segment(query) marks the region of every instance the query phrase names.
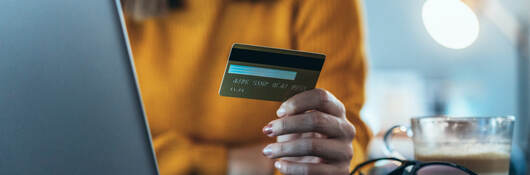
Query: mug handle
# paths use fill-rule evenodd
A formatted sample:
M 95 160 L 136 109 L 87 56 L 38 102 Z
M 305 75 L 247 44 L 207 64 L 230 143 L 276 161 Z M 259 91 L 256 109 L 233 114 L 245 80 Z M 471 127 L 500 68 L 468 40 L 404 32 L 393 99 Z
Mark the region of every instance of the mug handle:
M 403 125 L 395 125 L 385 132 L 383 140 L 384 142 L 385 148 L 384 150 L 386 155 L 393 157 L 403 160 L 407 159 L 402 154 L 395 150 L 391 143 L 391 141 L 394 135 L 400 133 L 406 133 L 407 137 L 412 138 L 413 133 L 412 132 L 410 128 Z

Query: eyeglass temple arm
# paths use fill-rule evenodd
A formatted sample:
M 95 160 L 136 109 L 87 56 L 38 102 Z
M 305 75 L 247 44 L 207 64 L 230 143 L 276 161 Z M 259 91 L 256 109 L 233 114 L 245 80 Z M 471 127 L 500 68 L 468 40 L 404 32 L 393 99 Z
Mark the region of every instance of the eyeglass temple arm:
M 403 164 L 394 170 L 387 174 L 390 175 L 404 175 L 402 174 L 406 171 L 405 170 L 408 166 L 416 164 L 416 162 L 410 161 L 403 161 Z
M 382 159 L 372 159 L 374 160 L 370 160 L 360 164 L 356 166 L 350 174 L 350 175 L 354 175 L 354 173 L 358 171 L 361 168 L 371 163 L 381 160 Z M 359 173 L 360 175 L 364 175 L 360 172 Z
M 382 160 L 392 160 L 402 162 L 402 160 L 392 157 L 388 158 L 380 158 L 369 160 L 358 165 L 354 168 L 350 174 L 350 175 L 354 175 L 354 173 L 358 171 L 361 168 L 371 163 Z M 359 172 L 359 175 L 363 175 L 363 173 Z

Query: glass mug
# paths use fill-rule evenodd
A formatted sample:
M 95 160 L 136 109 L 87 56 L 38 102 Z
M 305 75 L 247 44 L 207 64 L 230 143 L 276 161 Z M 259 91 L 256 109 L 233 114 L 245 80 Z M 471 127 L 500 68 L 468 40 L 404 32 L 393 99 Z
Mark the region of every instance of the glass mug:
M 513 116 L 493 117 L 456 117 L 436 116 L 434 117 L 429 117 L 411 118 L 411 128 L 400 125 L 395 126 L 388 130 L 384 137 L 385 148 L 388 153 L 395 157 L 403 159 L 403 155 L 394 150 L 390 141 L 394 134 L 403 133 L 412 138 L 414 150 L 414 156 L 416 160 L 423 161 L 443 161 L 455 163 L 468 168 L 480 175 L 509 175 L 510 156 L 515 119 Z

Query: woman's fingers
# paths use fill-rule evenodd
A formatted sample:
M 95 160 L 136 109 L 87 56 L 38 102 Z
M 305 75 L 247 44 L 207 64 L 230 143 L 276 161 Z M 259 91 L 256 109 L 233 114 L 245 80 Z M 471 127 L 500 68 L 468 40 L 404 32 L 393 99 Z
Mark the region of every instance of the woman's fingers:
M 295 157 L 310 156 L 320 157 L 328 162 L 338 162 L 349 161 L 353 156 L 353 152 L 352 148 L 349 144 L 345 144 L 344 142 L 332 139 L 298 139 L 279 143 L 268 144 L 263 150 L 264 155 L 270 158 Z
M 276 114 L 280 117 L 302 113 L 309 110 L 317 110 L 326 113 L 328 113 L 334 116 L 341 117 L 345 117 L 345 108 L 343 104 L 333 95 L 329 92 L 325 90 L 321 89 L 315 89 L 307 91 L 298 94 L 290 98 L 281 105 Z
M 275 168 L 279 170 L 282 174 L 289 175 L 301 175 L 299 174 L 308 175 L 344 175 L 348 174 L 348 170 L 349 165 L 343 165 L 339 166 L 321 163 L 313 164 L 315 163 L 300 163 L 287 161 L 283 160 L 279 160 L 274 163 Z
M 280 118 L 271 122 L 267 126 L 262 129 L 264 133 L 271 137 L 284 135 L 287 134 L 301 133 L 314 132 L 320 133 L 330 138 L 343 138 L 349 140 L 354 139 L 355 131 L 352 125 L 347 122 L 347 121 L 319 111 L 312 111 L 309 112 L 292 116 Z
M 283 142 L 291 140 L 293 140 L 297 139 L 301 137 L 301 134 L 286 134 L 278 136 L 276 138 L 277 143 L 278 142 Z
M 277 142 L 269 145 L 263 150 L 263 154 L 270 158 L 279 158 L 275 165 L 278 170 L 284 174 L 348 174 L 349 164 L 353 156 L 353 152 L 352 141 L 355 135 L 355 128 L 346 118 L 345 107 L 337 98 L 327 91 L 322 89 L 315 89 L 303 92 L 292 97 L 283 103 L 278 110 L 277 114 L 280 118 L 271 122 L 263 128 L 263 132 L 267 135 L 271 137 L 277 136 Z

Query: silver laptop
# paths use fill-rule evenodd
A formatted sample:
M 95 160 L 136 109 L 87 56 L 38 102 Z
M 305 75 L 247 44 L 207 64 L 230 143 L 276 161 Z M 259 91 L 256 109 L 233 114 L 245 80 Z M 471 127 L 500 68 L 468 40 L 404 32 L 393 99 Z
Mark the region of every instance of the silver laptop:
M 0 0 L 0 175 L 72 175 L 76 174 L 97 175 L 143 175 L 158 174 L 155 158 L 136 80 L 129 47 L 127 43 L 123 18 L 120 9 L 119 1 L 109 0 Z

